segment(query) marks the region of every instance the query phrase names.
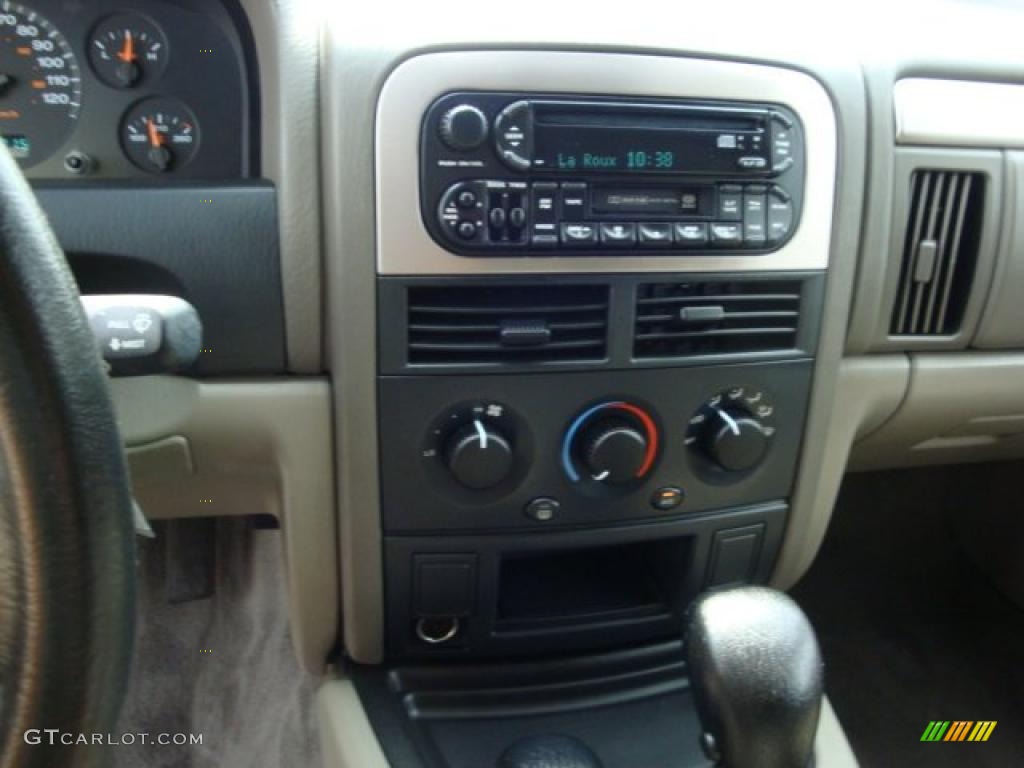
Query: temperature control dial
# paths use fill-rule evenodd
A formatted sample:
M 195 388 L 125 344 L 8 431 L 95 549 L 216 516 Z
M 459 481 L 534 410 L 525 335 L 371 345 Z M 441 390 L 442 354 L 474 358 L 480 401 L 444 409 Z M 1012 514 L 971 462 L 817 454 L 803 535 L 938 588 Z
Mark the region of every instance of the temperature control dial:
M 632 484 L 642 480 L 650 473 L 657 455 L 659 439 L 658 430 L 650 413 L 640 406 L 622 401 L 607 401 L 591 407 L 576 417 L 563 438 L 562 456 L 563 468 L 571 481 L 585 485 L 620 486 Z
M 746 473 L 757 467 L 764 459 L 776 430 L 773 419 L 774 409 L 763 391 L 752 388 L 736 387 L 711 397 L 691 419 L 685 443 L 715 469 L 731 473 Z

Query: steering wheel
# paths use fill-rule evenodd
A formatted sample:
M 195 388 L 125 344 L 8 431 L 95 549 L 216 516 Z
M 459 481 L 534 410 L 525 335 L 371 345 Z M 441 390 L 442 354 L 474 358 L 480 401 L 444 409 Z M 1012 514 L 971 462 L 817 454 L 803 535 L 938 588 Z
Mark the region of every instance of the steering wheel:
M 0 768 L 61 765 L 75 767 L 105 764 L 103 747 L 91 745 L 93 734 L 112 734 L 127 683 L 134 632 L 134 541 L 132 505 L 124 459 L 102 363 L 65 258 L 28 184 L 4 147 L 0 146 Z

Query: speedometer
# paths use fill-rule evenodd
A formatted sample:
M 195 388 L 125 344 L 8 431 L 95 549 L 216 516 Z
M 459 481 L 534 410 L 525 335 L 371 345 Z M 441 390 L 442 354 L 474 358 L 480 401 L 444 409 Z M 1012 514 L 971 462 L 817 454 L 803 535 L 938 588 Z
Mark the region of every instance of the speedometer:
M 37 12 L 21 4 L 0 0 L 0 134 L 12 154 L 24 168 L 43 161 L 62 146 L 68 138 L 77 120 L 81 104 L 81 78 L 76 58 L 66 39 L 53 25 Z

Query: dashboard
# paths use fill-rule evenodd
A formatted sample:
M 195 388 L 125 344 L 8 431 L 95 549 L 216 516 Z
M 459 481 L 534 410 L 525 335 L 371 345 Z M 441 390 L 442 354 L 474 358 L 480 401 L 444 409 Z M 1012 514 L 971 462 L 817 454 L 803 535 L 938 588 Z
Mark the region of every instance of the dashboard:
M 231 6 L 198 1 L 138 0 L 130 3 L 102 0 L 80 3 L 40 0 L 24 3 L 0 1 L 0 136 L 31 180 L 184 179 L 240 179 L 258 173 L 257 93 L 251 43 L 230 13 Z
M 688 596 L 705 586 L 737 580 L 792 586 L 817 553 L 844 470 L 1024 456 L 1024 335 L 1021 329 L 1024 71 L 1019 63 L 1018 12 L 995 3 L 942 2 L 950 23 L 930 36 L 904 37 L 914 12 L 886 8 L 905 23 L 884 24 L 857 10 L 801 9 L 824 29 L 855 28 L 858 34 L 809 36 L 765 5 L 742 24 L 724 25 L 714 9 L 687 8 L 681 23 L 618 25 L 549 4 L 543 27 L 521 13 L 492 28 L 469 15 L 440 19 L 425 6 L 395 25 L 384 5 L 355 12 L 303 0 L 0 2 L 0 132 L 38 191 L 84 292 L 166 292 L 191 300 L 204 322 L 204 353 L 187 380 L 115 382 L 141 503 L 156 518 L 193 514 L 188 488 L 214 489 L 229 514 L 277 514 L 285 528 L 298 649 L 312 669 L 340 642 L 356 662 L 568 652 L 666 636 Z M 561 563 L 610 578 L 560 583 Z M 546 595 L 546 614 L 525 598 Z

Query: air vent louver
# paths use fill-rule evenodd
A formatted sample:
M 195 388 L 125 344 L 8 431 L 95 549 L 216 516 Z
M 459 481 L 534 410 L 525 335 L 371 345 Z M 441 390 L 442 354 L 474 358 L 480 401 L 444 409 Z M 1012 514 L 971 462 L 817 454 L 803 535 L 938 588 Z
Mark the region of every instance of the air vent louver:
M 889 333 L 899 336 L 950 335 L 959 330 L 973 279 L 977 259 L 984 199 L 984 174 L 978 173 L 931 170 L 916 170 L 911 177 L 911 198 L 899 280 Z
M 776 281 L 685 282 L 644 284 L 638 288 L 634 353 L 635 358 L 685 357 L 790 350 L 796 347 L 802 283 L 793 281 Z
M 602 361 L 605 357 L 609 291 L 606 285 L 521 285 L 517 286 L 435 286 L 410 288 L 408 295 L 408 359 L 411 364 L 520 364 L 571 361 Z

